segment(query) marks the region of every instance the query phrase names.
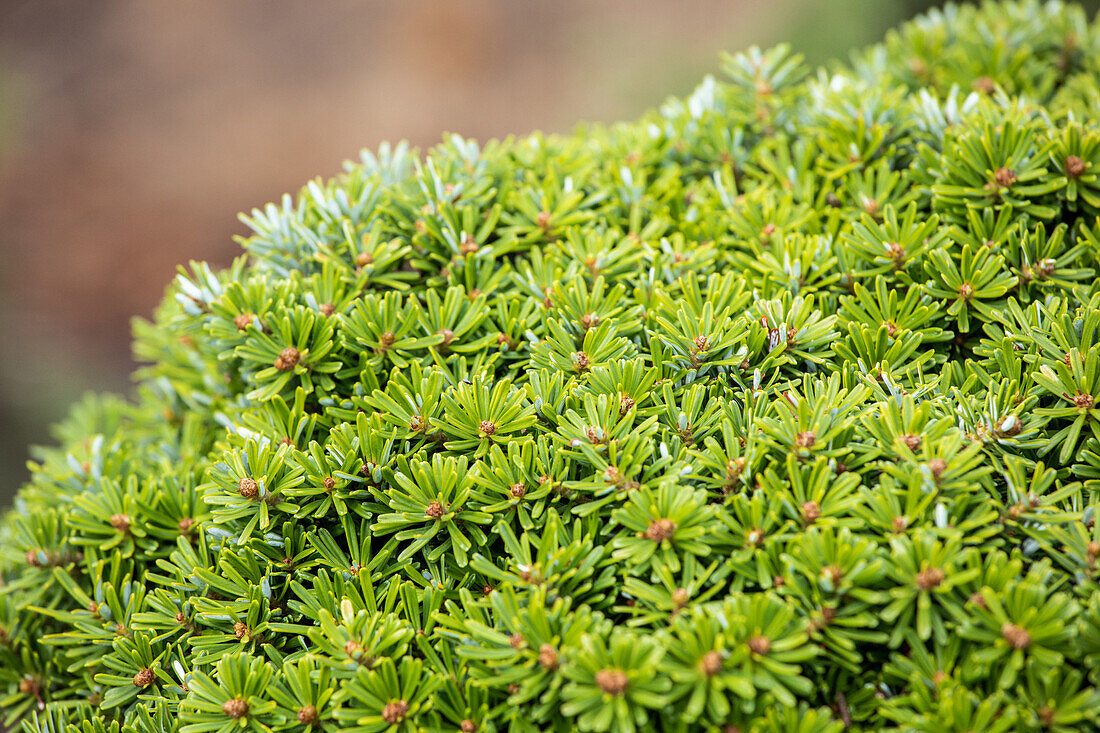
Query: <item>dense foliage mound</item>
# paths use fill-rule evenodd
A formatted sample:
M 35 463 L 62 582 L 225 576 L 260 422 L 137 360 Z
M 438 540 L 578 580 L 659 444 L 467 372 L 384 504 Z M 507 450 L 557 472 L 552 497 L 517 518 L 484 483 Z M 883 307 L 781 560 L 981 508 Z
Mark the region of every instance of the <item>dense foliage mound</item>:
M 545 730 L 1071 730 L 1096 726 L 1100 712 L 1100 526 L 1100 290 L 1094 277 L 1100 258 L 1100 28 L 1075 7 L 1030 2 L 939 10 L 910 24 L 835 71 L 810 73 L 783 47 L 726 58 L 725 75 L 636 122 L 559 137 L 536 135 L 481 146 L 454 136 L 421 160 L 397 145 L 248 217 L 247 254 L 222 273 L 197 263 L 181 273 L 153 322 L 136 324 L 140 387 L 137 402 L 90 397 L 57 432 L 62 447 L 42 450 L 0 537 L 0 702 L 7 719 L 34 731 Z

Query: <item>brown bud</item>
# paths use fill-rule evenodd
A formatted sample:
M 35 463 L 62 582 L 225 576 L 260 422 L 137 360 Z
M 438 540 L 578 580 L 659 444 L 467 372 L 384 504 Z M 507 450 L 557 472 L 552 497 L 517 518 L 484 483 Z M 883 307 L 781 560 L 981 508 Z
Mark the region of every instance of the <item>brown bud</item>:
M 607 668 L 597 672 L 595 676 L 595 681 L 597 685 L 604 693 L 615 696 L 620 696 L 625 692 L 629 684 L 629 680 L 626 674 L 621 670 L 613 668 Z
M 590 366 L 591 362 L 587 354 L 583 351 L 578 351 L 572 355 L 576 370 L 580 372 L 586 371 Z
M 177 525 L 179 532 L 184 533 L 189 533 L 195 524 L 195 519 L 188 517 L 180 519 Z
M 964 282 L 959 288 L 958 292 L 960 296 L 963 300 L 969 301 L 973 297 L 974 291 L 973 286 L 968 282 Z
M 396 335 L 388 331 L 382 334 L 379 340 L 381 350 L 386 350 L 392 347 L 396 340 Z
M 916 579 L 916 583 L 919 589 L 923 591 L 927 591 L 937 587 L 945 580 L 945 573 L 942 569 L 936 568 L 927 568 L 918 572 Z
M 701 659 L 699 664 L 699 668 L 702 673 L 707 676 L 712 676 L 721 671 L 722 663 L 722 659 L 721 655 L 718 651 L 712 650 L 705 653 Z
M 259 494 L 258 485 L 256 481 L 249 477 L 241 478 L 238 484 L 238 492 L 243 498 L 253 499 L 257 498 Z
M 544 643 L 540 647 L 538 660 L 540 665 L 544 668 L 550 670 L 557 669 L 559 662 L 558 654 L 555 649 L 549 644 Z
M 835 565 L 831 565 L 823 568 L 822 571 L 822 577 L 826 579 L 835 587 L 841 582 L 843 575 L 842 569 Z
M 726 467 L 725 476 L 722 484 L 724 493 L 729 494 L 735 490 L 746 466 L 746 460 L 742 457 L 738 457 L 727 462 Z
M 644 537 L 655 542 L 661 542 L 671 538 L 676 528 L 676 524 L 669 519 L 665 518 L 661 518 L 653 522 L 645 532 Z
M 248 313 L 241 313 L 234 317 L 234 324 L 239 331 L 247 330 L 248 326 L 253 322 L 254 316 Z
M 772 223 L 768 223 L 762 228 L 760 236 L 765 239 L 769 238 L 774 235 L 777 230 L 776 224 Z
M 1006 167 L 1001 167 L 994 173 L 994 178 L 998 186 L 1003 187 L 1008 187 L 1012 185 L 1017 181 L 1017 177 L 1013 171 Z
M 536 218 L 536 225 L 545 232 L 550 228 L 551 220 L 551 216 L 550 212 L 544 210 L 539 212 Z
M 908 520 L 903 516 L 895 516 L 892 521 L 892 527 L 895 532 L 900 533 L 905 531 L 908 526 Z
M 440 519 L 445 514 L 445 510 L 442 504 L 437 501 L 431 501 L 425 509 L 426 516 L 433 519 Z
M 130 518 L 124 514 L 113 514 L 109 520 L 110 523 L 113 528 L 120 533 L 125 534 L 129 532 L 130 526 Z
M 328 491 L 332 491 L 335 487 L 335 482 L 334 478 L 330 477 L 326 477 L 323 482 L 324 488 Z
M 382 717 L 384 721 L 390 724 L 401 722 L 408 712 L 408 703 L 404 700 L 397 700 L 388 703 L 383 709 L 382 713 Z
M 801 509 L 803 519 L 806 524 L 813 524 L 820 516 L 820 509 L 817 502 L 812 500 L 803 503 Z
M 907 258 L 907 250 L 899 243 L 890 243 L 887 247 L 887 251 L 890 258 L 894 263 L 894 268 L 899 269 L 904 265 Z
M 583 329 L 587 331 L 595 327 L 599 324 L 600 320 L 599 316 L 594 313 L 587 313 L 581 317 L 581 325 Z
M 1050 277 L 1055 271 L 1057 267 L 1057 262 L 1051 258 L 1044 258 L 1037 261 L 1032 267 L 1032 272 L 1036 280 L 1044 280 Z
M 1091 541 L 1087 544 L 1086 551 L 1090 562 L 1093 561 L 1100 556 L 1100 542 L 1095 541 Z
M 632 398 L 624 393 L 620 392 L 619 394 L 620 402 L 619 412 L 621 416 L 626 415 L 636 404 Z
M 223 703 L 222 710 L 226 716 L 235 719 L 240 719 L 246 717 L 248 713 L 249 707 L 248 703 L 244 700 L 240 698 L 233 698 Z
M 919 436 L 909 433 L 911 434 L 904 434 L 900 436 L 903 444 L 910 450 L 915 452 L 920 449 L 922 441 Z
M 297 718 L 299 722 L 305 725 L 311 725 L 317 723 L 319 720 L 319 715 L 314 705 L 307 705 L 297 710 Z
M 749 648 L 752 653 L 761 656 L 765 655 L 770 651 L 771 647 L 770 639 L 762 635 L 758 635 L 750 638 L 747 643 Z
M 1078 393 L 1073 396 L 1073 401 L 1075 406 L 1080 409 L 1091 409 L 1094 403 L 1094 397 L 1090 394 L 1086 394 Z
M 513 498 L 520 499 L 525 495 L 526 489 L 524 483 L 516 483 L 510 487 L 510 494 Z
M 148 668 L 143 668 L 134 675 L 133 679 L 133 683 L 135 686 L 143 688 L 149 686 L 154 680 L 154 672 Z
M 996 83 L 990 76 L 982 76 L 975 79 L 972 84 L 972 90 L 989 95 L 993 94 L 996 89 Z
M 288 371 L 293 369 L 299 363 L 300 357 L 299 351 L 294 347 L 286 347 L 280 353 L 273 365 L 280 371 Z
M 938 482 L 945 471 L 947 467 L 946 461 L 941 458 L 934 458 L 928 461 L 928 467 L 932 475 L 934 480 Z
M 670 599 L 677 608 L 682 608 L 690 601 L 690 593 L 684 588 L 680 587 L 671 592 Z
M 443 340 L 440 346 L 444 348 L 448 347 L 453 342 L 455 337 L 453 331 L 449 329 L 440 329 L 436 334 L 442 336 Z
M 509 645 L 514 649 L 520 649 L 524 644 L 524 640 L 523 636 L 518 633 L 514 633 L 509 636 Z
M 327 318 L 331 317 L 335 312 L 335 306 L 331 303 L 325 303 L 320 305 L 319 308 L 320 312 Z
M 1009 622 L 1005 622 L 1002 626 L 1001 631 L 1003 637 L 1012 649 L 1023 649 L 1030 645 L 1031 641 L 1031 637 L 1026 630 Z
M 1066 157 L 1065 166 L 1065 173 L 1068 178 L 1076 179 L 1084 174 L 1088 166 L 1086 162 L 1076 155 L 1071 155 Z
M 468 235 L 465 235 L 463 240 L 458 249 L 458 251 L 461 256 L 467 256 L 476 253 L 479 249 L 479 245 L 473 238 Z
M 464 719 L 460 724 L 460 729 L 461 733 L 475 733 L 478 729 L 478 724 L 474 721 L 470 719 Z
M 983 595 L 979 592 L 975 592 L 969 597 L 968 601 L 974 604 L 980 608 L 985 609 L 989 607 Z
M 419 432 L 423 432 L 427 430 L 429 426 L 427 420 L 423 417 L 419 415 L 413 415 L 410 419 L 409 428 L 414 431 Z
M 816 437 L 813 431 L 805 431 L 797 434 L 795 438 L 795 447 L 799 449 L 805 449 L 813 447 L 816 442 Z
M 177 624 L 182 625 L 187 624 L 187 619 L 183 612 L 177 612 L 175 616 L 175 620 Z
M 497 426 L 491 420 L 482 420 L 479 425 L 479 431 L 481 432 L 486 436 L 493 436 L 497 431 Z
M 356 255 L 355 261 L 356 267 L 365 267 L 373 262 L 373 257 L 371 253 L 363 252 Z
M 251 630 L 249 626 L 243 622 L 239 621 L 235 623 L 233 628 L 235 637 L 238 639 L 243 639 L 251 635 Z

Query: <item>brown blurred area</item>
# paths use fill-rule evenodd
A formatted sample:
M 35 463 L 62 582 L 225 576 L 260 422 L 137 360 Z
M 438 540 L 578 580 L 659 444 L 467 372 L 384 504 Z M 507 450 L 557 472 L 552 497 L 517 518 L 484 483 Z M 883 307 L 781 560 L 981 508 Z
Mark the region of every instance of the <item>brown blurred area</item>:
M 628 0 L 338 2 L 334 0 L 204 2 L 4 0 L 0 3 L 0 505 L 5 504 L 21 479 L 28 444 L 48 441 L 46 428 L 84 390 L 126 390 L 131 369 L 129 319 L 150 314 L 178 264 L 194 258 L 225 266 L 239 251 L 232 237 L 245 231 L 234 215 L 296 190 L 312 176 L 330 177 L 362 148 L 404 139 L 424 149 L 450 130 L 478 140 L 534 130 L 567 131 L 579 120 L 610 121 L 634 116 L 672 94 L 686 94 L 705 73 L 718 71 L 718 52 L 803 38 L 815 61 L 873 40 L 912 9 L 902 3 L 858 0 L 824 4 L 809 0 Z

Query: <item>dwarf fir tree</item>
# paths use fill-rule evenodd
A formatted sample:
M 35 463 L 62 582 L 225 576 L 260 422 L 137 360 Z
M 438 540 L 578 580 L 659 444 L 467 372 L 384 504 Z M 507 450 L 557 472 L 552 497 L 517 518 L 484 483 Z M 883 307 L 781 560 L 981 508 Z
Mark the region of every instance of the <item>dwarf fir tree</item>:
M 785 47 L 726 58 L 723 76 L 633 123 L 477 145 L 454 135 L 422 158 L 401 145 L 366 154 L 337 177 L 247 215 L 246 255 L 222 273 L 196 263 L 182 270 L 153 321 L 135 324 L 139 387 L 135 401 L 90 397 L 58 429 L 59 448 L 42 450 L 0 533 L 0 703 L 6 725 L 53 733 L 265 731 L 600 731 L 1079 730 L 1100 725 L 1100 530 L 1094 519 L 1100 496 L 1100 163 L 1100 26 L 1076 7 L 1033 1 L 935 10 L 833 70 L 809 70 Z

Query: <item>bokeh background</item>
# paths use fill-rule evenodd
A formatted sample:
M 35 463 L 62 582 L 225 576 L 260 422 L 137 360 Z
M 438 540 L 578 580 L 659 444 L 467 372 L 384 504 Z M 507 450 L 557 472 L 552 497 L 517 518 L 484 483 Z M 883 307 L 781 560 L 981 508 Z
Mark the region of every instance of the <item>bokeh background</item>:
M 414 0 L 387 2 L 257 0 L 166 2 L 143 0 L 0 0 L 0 507 L 26 477 L 27 445 L 49 441 L 48 428 L 84 390 L 129 390 L 131 316 L 149 316 L 179 264 L 194 258 L 225 266 L 239 251 L 232 237 L 245 231 L 234 215 L 296 190 L 311 177 L 333 175 L 362 148 L 404 139 L 424 149 L 450 130 L 480 140 L 538 129 L 564 133 L 577 122 L 622 120 L 693 88 L 704 74 L 717 71 L 720 51 L 788 41 L 817 64 L 879 39 L 886 29 L 934 3 L 917 0 Z

